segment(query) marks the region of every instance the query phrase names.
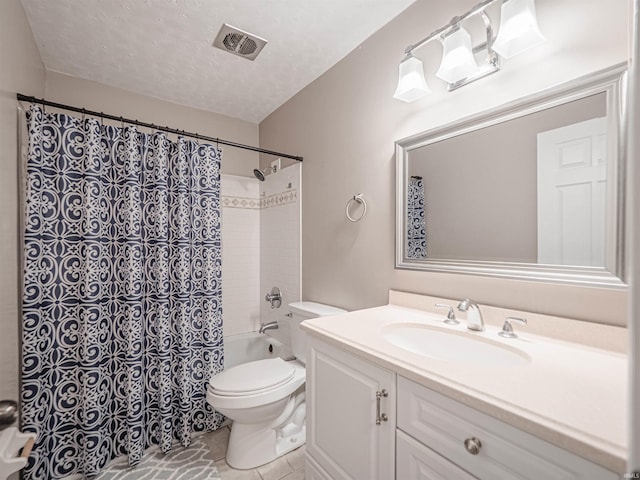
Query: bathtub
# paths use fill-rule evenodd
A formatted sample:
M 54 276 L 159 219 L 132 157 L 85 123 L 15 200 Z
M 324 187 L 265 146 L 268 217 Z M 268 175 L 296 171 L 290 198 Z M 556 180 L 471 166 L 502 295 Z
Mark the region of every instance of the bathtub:
M 242 363 L 275 357 L 280 357 L 286 360 L 290 360 L 294 358 L 290 348 L 274 338 L 268 335 L 255 332 L 246 333 L 228 336 L 224 336 L 224 368 L 226 369 Z

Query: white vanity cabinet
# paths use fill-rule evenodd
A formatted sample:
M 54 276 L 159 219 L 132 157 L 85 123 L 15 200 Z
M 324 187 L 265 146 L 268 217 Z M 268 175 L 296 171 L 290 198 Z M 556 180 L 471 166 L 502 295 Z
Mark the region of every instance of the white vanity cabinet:
M 316 338 L 310 337 L 306 363 L 307 371 L 306 385 L 307 399 L 307 460 L 306 471 L 307 479 L 318 480 L 358 480 L 369 479 L 389 480 L 395 477 L 395 429 L 396 374 Z
M 364 359 L 358 355 L 310 335 L 307 359 L 307 445 L 306 480 L 554 480 L 619 480 L 620 475 L 512 426 Z
M 405 480 L 416 479 L 432 480 L 454 478 L 464 479 L 476 477 L 481 480 L 612 480 L 619 479 L 618 475 L 575 455 L 427 388 L 399 376 L 398 380 L 397 417 L 398 434 L 397 457 L 397 478 Z
M 310 344 L 307 361 L 307 480 L 619 480 L 624 476 L 627 454 L 626 429 L 628 358 L 623 354 L 590 346 L 599 344 L 596 337 L 612 335 L 621 346 L 625 332 L 609 327 L 598 328 L 589 333 L 588 345 L 533 334 L 510 340 L 498 336 L 499 328 L 489 324 L 484 332 L 467 332 L 464 327 L 443 325 L 443 316 L 430 313 L 430 305 L 449 300 L 390 291 L 389 305 L 304 321 L 302 325 Z M 530 314 L 542 322 L 562 325 L 552 333 L 575 325 L 566 319 Z M 506 350 L 527 363 L 511 364 L 503 362 Z M 494 307 L 495 318 L 513 316 L 513 311 Z M 502 358 L 497 367 L 489 360 Z M 387 415 L 377 426 L 374 419 Z

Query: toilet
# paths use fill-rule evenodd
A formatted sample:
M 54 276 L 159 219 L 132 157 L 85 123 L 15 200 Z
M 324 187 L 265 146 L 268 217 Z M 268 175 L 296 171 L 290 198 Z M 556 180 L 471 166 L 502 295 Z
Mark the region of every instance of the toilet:
M 305 443 L 305 420 L 306 412 L 304 386 L 306 375 L 305 367 L 306 339 L 300 325 L 305 319 L 345 313 L 342 309 L 313 302 L 298 302 L 289 304 L 291 349 L 296 359 L 287 361 L 277 357 L 240 364 L 213 376 L 210 380 L 207 391 L 207 401 L 216 410 L 232 420 L 231 432 L 227 449 L 226 461 L 234 469 L 250 469 L 268 463 Z

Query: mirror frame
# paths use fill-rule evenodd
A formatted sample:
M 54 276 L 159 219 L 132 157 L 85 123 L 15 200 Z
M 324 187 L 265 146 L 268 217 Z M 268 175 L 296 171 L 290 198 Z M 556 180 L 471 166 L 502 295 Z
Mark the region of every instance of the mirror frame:
M 600 287 L 625 287 L 625 206 L 626 150 L 626 114 L 625 103 L 627 83 L 627 64 L 625 63 L 574 80 L 480 113 L 400 140 L 395 143 L 396 163 L 396 268 L 436 272 L 466 274 Z M 603 92 L 606 96 L 608 117 L 617 121 L 614 167 L 616 174 L 615 195 L 616 199 L 614 253 L 605 252 L 606 258 L 611 258 L 611 272 L 603 267 L 588 267 L 490 261 L 435 259 L 416 260 L 405 257 L 406 241 L 406 199 L 409 153 L 417 148 L 569 102 Z

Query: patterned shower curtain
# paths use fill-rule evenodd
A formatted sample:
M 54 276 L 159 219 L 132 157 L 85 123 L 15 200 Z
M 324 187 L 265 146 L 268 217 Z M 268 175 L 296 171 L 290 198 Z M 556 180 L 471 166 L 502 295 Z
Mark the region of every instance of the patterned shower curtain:
M 47 113 L 35 105 L 27 114 L 29 141 L 26 171 L 22 351 L 22 418 L 24 430 L 37 433 L 38 439 L 26 470 L 26 479 L 59 479 L 75 473 L 94 475 L 114 457 L 127 454 L 131 464 L 137 463 L 148 446 L 159 445 L 167 453 L 176 439 L 188 446 L 193 432 L 218 428 L 222 418 L 206 404 L 206 386 L 211 375 L 222 370 L 223 355 L 221 299 L 220 152 L 213 146 L 180 138 L 172 143 L 164 133 L 141 133 L 134 127 L 103 126 L 99 120 Z
M 427 259 L 425 209 L 425 201 L 423 181 L 422 177 L 416 176 L 411 176 L 408 183 L 407 206 L 407 250 L 406 257 L 413 259 Z

